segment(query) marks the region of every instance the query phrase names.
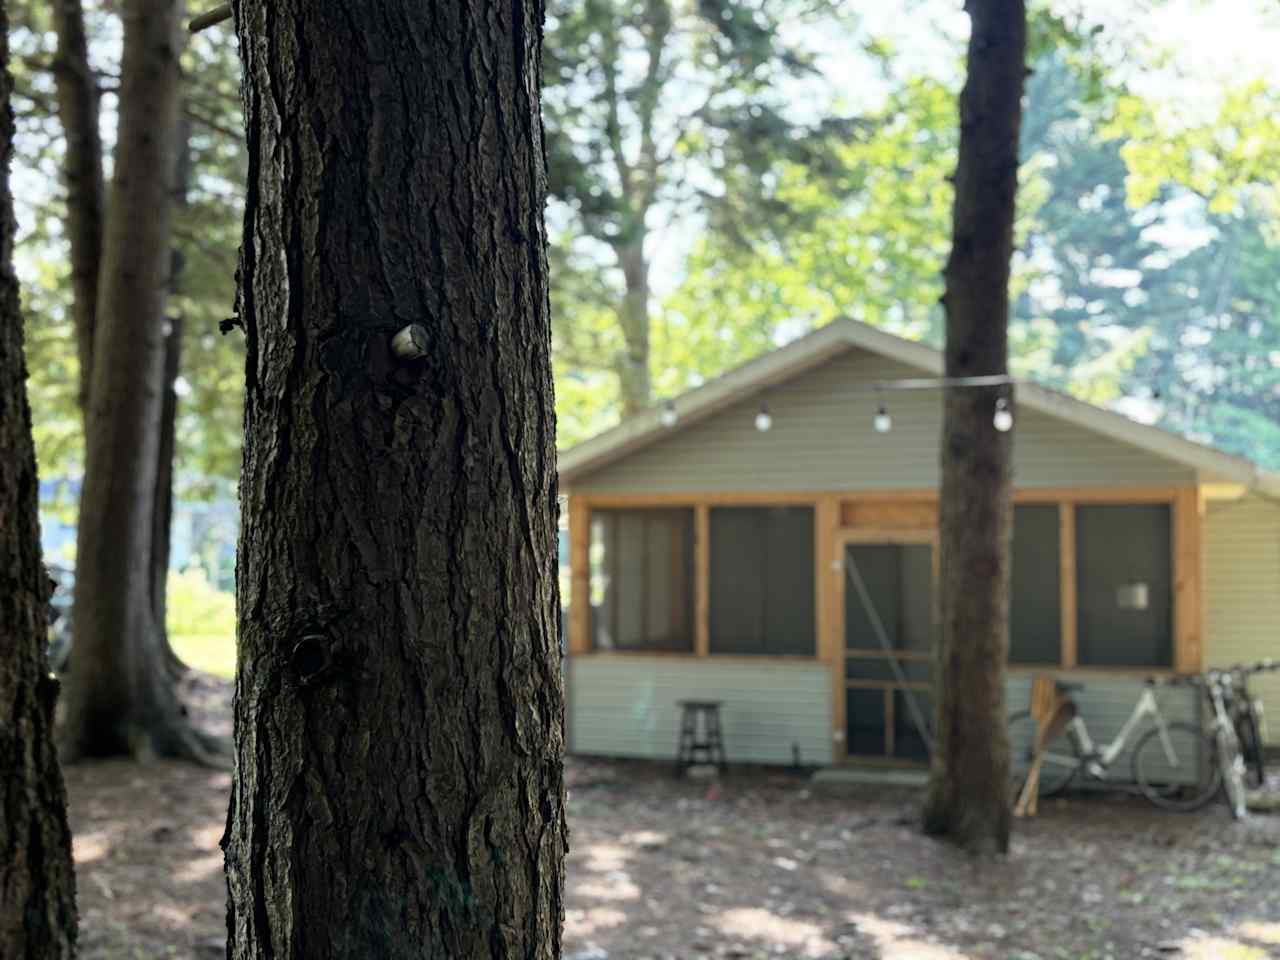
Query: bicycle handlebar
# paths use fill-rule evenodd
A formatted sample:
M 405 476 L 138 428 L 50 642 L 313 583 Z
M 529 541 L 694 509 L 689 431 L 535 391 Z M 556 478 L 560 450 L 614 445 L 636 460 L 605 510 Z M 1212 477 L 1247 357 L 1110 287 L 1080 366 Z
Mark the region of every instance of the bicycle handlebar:
M 1280 659 L 1267 658 L 1251 663 L 1238 663 L 1226 668 L 1212 668 L 1200 674 L 1165 676 L 1149 676 L 1145 682 L 1150 686 L 1181 686 L 1204 687 L 1212 681 L 1220 682 L 1224 678 L 1239 676 L 1243 677 L 1262 672 L 1280 671 Z

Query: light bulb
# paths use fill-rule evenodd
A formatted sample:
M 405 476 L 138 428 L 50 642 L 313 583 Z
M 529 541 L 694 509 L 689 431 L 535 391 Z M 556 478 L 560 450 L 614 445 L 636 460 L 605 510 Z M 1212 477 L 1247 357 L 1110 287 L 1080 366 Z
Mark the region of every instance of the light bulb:
M 885 406 L 881 404 L 874 419 L 874 428 L 876 432 L 883 434 L 890 432 L 892 428 L 892 419 Z
M 770 430 L 772 426 L 772 418 L 768 410 L 767 406 L 762 406 L 760 410 L 757 414 L 754 421 L 756 429 L 761 432 L 766 432 Z
M 677 424 L 679 417 L 673 403 L 669 402 L 662 408 L 660 415 L 660 423 L 665 427 L 669 428 L 673 427 Z
M 1003 397 L 997 398 L 995 412 L 993 418 L 993 424 L 996 430 L 1000 432 L 1007 432 L 1011 430 L 1013 426 L 1013 416 L 1008 407 L 1008 401 Z

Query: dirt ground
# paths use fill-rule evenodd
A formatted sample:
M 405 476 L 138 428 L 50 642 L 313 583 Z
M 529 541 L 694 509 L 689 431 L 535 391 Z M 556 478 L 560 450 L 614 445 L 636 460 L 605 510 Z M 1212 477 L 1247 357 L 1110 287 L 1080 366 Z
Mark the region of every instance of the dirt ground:
M 1231 960 L 1280 957 L 1280 816 L 1259 816 L 1235 825 L 1220 804 L 1192 817 L 1162 813 L 1131 797 L 1081 798 L 1046 803 L 1036 821 L 1019 824 L 1008 861 L 979 863 L 919 835 L 915 825 L 919 792 L 902 788 L 848 787 L 817 789 L 803 778 L 760 771 L 732 773 L 725 781 L 673 781 L 667 766 L 571 761 L 568 768 L 571 836 L 564 955 L 575 960 L 694 960 L 698 958 L 877 958 L 881 960 L 1092 960 L 1161 957 Z M 73 767 L 67 774 L 78 876 L 82 959 L 145 960 L 162 957 L 215 959 L 224 955 L 224 888 L 221 850 L 230 775 L 165 763 L 145 767 L 108 763 Z

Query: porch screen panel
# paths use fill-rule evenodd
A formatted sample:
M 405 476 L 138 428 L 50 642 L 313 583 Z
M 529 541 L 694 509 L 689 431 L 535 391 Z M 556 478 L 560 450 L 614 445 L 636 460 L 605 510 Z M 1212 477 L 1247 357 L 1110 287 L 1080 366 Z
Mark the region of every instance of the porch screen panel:
M 1127 667 L 1171 667 L 1173 648 L 1171 507 L 1167 504 L 1132 504 L 1128 505 L 1077 505 L 1076 514 L 1078 606 L 1078 657 L 1080 665 Z
M 593 511 L 591 557 L 593 647 L 603 650 L 693 651 L 693 569 L 694 513 L 692 509 L 630 510 L 603 510 Z
M 814 556 L 814 510 L 809 507 L 731 507 L 710 510 L 710 653 L 717 654 L 793 655 L 812 656 L 816 650 Z
M 1028 505 L 1015 505 L 1014 516 L 1010 602 L 1010 662 L 1016 664 L 1038 664 L 1055 665 L 1061 663 L 1060 509 L 1058 505 Z
M 710 652 L 764 654 L 766 573 L 763 555 L 763 534 L 760 519 L 756 510 L 716 508 L 710 511 Z

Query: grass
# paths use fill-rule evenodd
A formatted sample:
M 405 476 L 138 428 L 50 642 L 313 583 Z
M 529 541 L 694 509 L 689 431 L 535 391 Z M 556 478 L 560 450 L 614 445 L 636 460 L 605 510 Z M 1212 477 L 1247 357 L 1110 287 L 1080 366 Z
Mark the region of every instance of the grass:
M 208 581 L 202 570 L 194 568 L 181 572 L 171 572 L 168 580 L 167 625 L 171 644 L 180 658 L 194 669 L 225 678 L 233 678 L 235 671 L 236 648 L 235 639 L 235 602 L 232 593 L 220 591 Z
M 234 679 L 236 663 L 235 634 L 184 634 L 182 635 L 171 635 L 170 640 L 175 651 L 184 663 L 195 670 L 226 679 Z

